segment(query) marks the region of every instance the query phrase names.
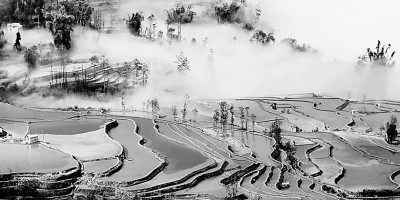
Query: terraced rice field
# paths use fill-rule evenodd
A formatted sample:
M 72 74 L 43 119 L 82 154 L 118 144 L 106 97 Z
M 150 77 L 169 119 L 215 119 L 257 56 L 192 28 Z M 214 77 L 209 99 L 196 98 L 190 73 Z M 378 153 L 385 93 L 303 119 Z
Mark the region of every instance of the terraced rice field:
M 9 144 L 7 138 L 0 145 L 3 151 L 16 151 L 21 153 L 21 159 L 16 159 L 0 169 L 2 173 L 19 172 L 56 172 L 77 167 L 77 163 L 70 155 L 83 162 L 84 179 L 76 185 L 75 195 L 83 195 L 95 188 L 106 188 L 111 192 L 105 194 L 96 189 L 95 194 L 111 197 L 116 193 L 132 196 L 138 194 L 148 198 L 174 193 L 176 195 L 199 194 L 214 198 L 221 198 L 229 195 L 225 185 L 230 182 L 237 185 L 239 192 L 249 197 L 258 197 L 265 199 L 336 199 L 336 196 L 327 192 L 327 187 L 347 195 L 357 195 L 361 189 L 396 189 L 399 183 L 397 173 L 400 169 L 399 149 L 396 145 L 386 144 L 374 130 L 367 133 L 366 128 L 370 127 L 374 128 L 392 114 L 391 112 L 370 114 L 365 116 L 352 116 L 348 109 L 355 109 L 359 104 L 353 103 L 338 109 L 346 101 L 336 98 L 305 97 L 281 99 L 277 98 L 229 100 L 235 107 L 235 126 L 228 124 L 225 131 L 212 125 L 213 110 L 218 108 L 218 102 L 210 101 L 204 103 L 197 101 L 191 105 L 202 105 L 202 116 L 198 115 L 202 123 L 182 123 L 179 118 L 175 121 L 170 116 L 162 119 L 154 119 L 130 116 L 119 112 L 99 118 L 91 117 L 67 118 L 64 112 L 54 120 L 42 119 L 29 123 L 29 133 L 43 133 L 39 139 L 45 142 L 37 145 Z M 265 135 L 275 118 L 283 121 L 282 143 L 295 144 L 294 156 L 297 165 L 290 164 L 289 154 L 283 150 L 273 151 L 278 146 L 273 138 Z M 250 106 L 249 112 L 257 115 L 257 127 L 255 131 L 237 130 L 241 126 L 237 106 Z M 26 119 L 1 119 L 0 124 L 14 135 L 22 136 L 28 131 Z M 294 125 L 305 130 L 295 133 L 290 132 Z M 1 155 L 1 164 L 12 158 Z M 272 102 L 277 102 L 277 111 L 269 107 Z M 116 120 L 119 125 L 108 127 L 112 120 Z M 47 154 L 51 157 L 41 157 L 35 154 Z M 345 129 L 341 131 L 333 131 L 333 127 Z M 279 151 L 281 157 L 272 158 Z M 312 132 L 316 126 L 319 132 Z M 18 110 L 22 108 L 10 107 Z M 355 124 L 348 124 L 353 120 Z M 325 124 L 331 128 L 326 129 Z M 54 149 L 43 146 L 47 145 Z
M 110 119 L 92 118 L 85 118 L 81 119 L 73 119 L 57 121 L 53 121 L 35 122 L 29 124 L 29 134 L 41 134 L 64 135 L 73 135 L 97 130 L 106 123 L 111 121 Z
M 138 179 L 144 177 L 150 173 L 153 169 L 160 165 L 161 162 L 151 150 L 145 148 L 138 143 L 143 138 L 136 133 L 136 122 L 126 119 L 124 120 L 118 120 L 118 126 L 112 129 L 109 134 L 111 138 L 121 144 L 124 149 L 125 158 L 127 159 L 121 169 L 109 177 L 102 178 L 101 180 L 110 181 L 126 181 Z
M 13 144 L 0 144 L 0 151 L 4 152 L 0 157 L 0 164 L 1 162 L 0 172 L 1 174 L 16 173 L 27 173 L 31 172 L 44 173 L 52 173 L 67 170 L 78 166 L 77 162 L 69 155 L 59 151 L 52 149 L 40 144 L 29 145 Z M 11 153 L 4 153 L 6 152 L 13 152 Z
M 85 162 L 83 163 L 85 172 L 94 173 L 101 173 L 116 165 L 119 161 L 119 160 L 114 158 L 114 159 L 101 160 L 95 161 L 91 161 Z
M 28 132 L 29 128 L 28 124 L 23 122 L 19 122 L 7 120 L 0 120 L 0 127 L 4 128 L 8 133 L 12 135 L 13 138 L 24 138 L 25 136 Z
M 47 111 L 43 112 L 43 111 L 26 108 L 18 107 L 7 104 L 1 103 L 0 106 L 0 118 L 3 119 L 21 121 L 29 122 L 30 121 L 40 121 L 51 120 L 51 121 L 68 119 L 77 115 L 79 114 L 75 112 L 65 112 L 51 111 Z

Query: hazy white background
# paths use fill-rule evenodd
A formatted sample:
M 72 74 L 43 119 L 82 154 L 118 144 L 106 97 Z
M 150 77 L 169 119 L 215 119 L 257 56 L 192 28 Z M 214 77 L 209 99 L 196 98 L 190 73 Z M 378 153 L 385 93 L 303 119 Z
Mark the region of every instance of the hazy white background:
M 128 100 L 133 105 L 140 106 L 142 101 L 156 96 L 169 103 L 175 99 L 182 100 L 183 94 L 188 93 L 195 98 L 248 97 L 313 92 L 361 99 L 363 95 L 370 99 L 391 99 L 400 100 L 399 65 L 392 68 L 380 67 L 356 67 L 357 57 L 365 52 L 367 47 L 374 48 L 378 39 L 384 44 L 392 43 L 392 50 L 400 50 L 400 29 L 399 25 L 400 15 L 400 2 L 393 0 L 337 0 L 333 1 L 323 0 L 247 0 L 252 5 L 260 5 L 262 12 L 257 28 L 267 32 L 273 29 L 277 40 L 275 45 L 264 46 L 248 42 L 253 32 L 244 31 L 240 25 L 220 24 L 203 16 L 201 12 L 206 10 L 209 1 L 191 0 L 183 3 L 193 3 L 193 10 L 199 11 L 194 23 L 182 26 L 184 42 L 169 45 L 165 42 L 161 45 L 157 42 L 149 42 L 142 38 L 135 37 L 126 32 L 108 35 L 90 31 L 75 30 L 74 42 L 76 46 L 74 56 L 90 55 L 95 52 L 104 52 L 111 62 L 123 62 L 138 58 L 148 63 L 151 71 L 148 88 L 137 91 Z M 157 21 L 157 27 L 165 32 L 165 9 L 172 7 L 175 1 L 159 0 L 125 0 L 121 6 L 120 16 L 125 17 L 129 13 L 142 11 L 146 18 L 150 14 L 155 14 Z M 319 51 L 315 54 L 307 54 L 295 53 L 285 46 L 278 43 L 285 37 L 291 37 L 310 45 Z M 185 76 L 176 73 L 175 57 L 182 51 L 188 58 L 192 70 Z M 85 102 L 72 96 L 61 103 L 73 104 Z M 209 63 L 210 49 L 214 51 L 214 61 Z M 194 37 L 198 41 L 194 46 L 190 41 Z M 109 103 L 119 107 L 120 101 Z M 398 65 L 400 54 L 395 56 Z M 164 93 L 165 89 L 169 89 L 172 93 Z M 208 37 L 206 46 L 202 41 Z M 142 25 L 147 26 L 148 22 L 145 20 Z M 238 38 L 234 44 L 233 37 Z M 87 104 L 91 104 L 89 99 Z

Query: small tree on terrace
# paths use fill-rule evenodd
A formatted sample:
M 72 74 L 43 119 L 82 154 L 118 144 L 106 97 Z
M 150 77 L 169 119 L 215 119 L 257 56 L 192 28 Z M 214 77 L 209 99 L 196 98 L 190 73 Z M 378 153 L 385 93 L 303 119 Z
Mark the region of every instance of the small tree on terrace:
M 248 130 L 248 126 L 249 116 L 249 110 L 250 108 L 249 107 L 245 107 L 246 113 L 246 118 L 245 116 L 246 124 L 246 130 Z
M 272 137 L 276 140 L 278 146 L 281 146 L 281 134 L 282 130 L 281 129 L 282 121 L 278 120 L 280 119 L 275 119 L 272 123 L 270 127 L 270 132 L 269 132 Z
M 228 119 L 228 109 L 227 102 L 224 101 L 219 103 L 220 107 L 221 114 L 220 117 L 220 122 L 222 126 L 222 129 L 224 129 L 227 123 Z
M 397 127 L 397 120 L 396 116 L 392 115 L 390 118 L 390 121 L 386 123 L 386 127 L 387 141 L 388 143 L 392 143 L 397 138 L 398 132 L 396 129 Z
M 154 15 L 152 13 L 147 19 L 149 22 L 149 26 L 148 31 L 146 35 L 151 39 L 153 39 L 155 36 L 155 29 L 156 25 L 155 20 L 156 20 Z
M 250 115 L 252 121 L 253 131 L 254 132 L 255 125 L 256 119 L 256 115 L 252 114 L 251 113 L 251 117 Z
M 239 107 L 240 113 L 241 125 L 241 129 L 245 129 L 244 128 L 243 126 L 245 117 L 244 107 Z
M 159 110 L 160 110 L 158 98 L 156 97 L 154 98 L 150 101 L 150 103 L 152 110 L 153 116 L 157 116 Z
M 214 112 L 213 118 L 214 120 L 214 126 L 217 126 L 218 123 L 220 118 L 220 113 L 218 109 L 217 108 Z
M 176 121 L 177 115 L 177 107 L 176 106 L 172 106 L 171 111 L 172 109 L 172 113 L 174 120 L 175 121 Z
M 232 103 L 229 108 L 229 111 L 231 115 L 230 124 L 231 122 L 231 127 L 233 130 L 234 124 L 234 106 Z
M 180 55 L 176 57 L 178 59 L 174 62 L 177 64 L 177 68 L 178 72 L 183 73 L 181 74 L 186 74 L 186 72 L 190 70 L 190 67 L 188 59 L 183 53 L 182 51 Z
M 182 114 L 183 122 L 187 121 L 186 120 L 187 114 L 187 100 L 191 97 L 187 94 L 185 94 L 184 97 L 184 103 L 182 111 L 181 110 Z
M 194 108 L 192 111 L 194 115 L 194 123 L 196 123 L 197 119 L 196 120 L 197 116 L 197 115 L 199 111 L 198 112 L 197 108 Z
M 148 75 L 150 72 L 148 65 L 145 63 L 141 62 L 137 59 L 136 58 L 133 62 L 134 68 L 136 71 L 140 71 L 142 75 L 142 84 L 144 87 L 147 83 L 148 77 Z
M 28 63 L 28 68 L 31 69 L 35 68 L 37 60 L 38 60 L 39 54 L 38 55 L 36 46 L 32 46 L 32 47 L 26 50 L 24 56 L 25 61 Z

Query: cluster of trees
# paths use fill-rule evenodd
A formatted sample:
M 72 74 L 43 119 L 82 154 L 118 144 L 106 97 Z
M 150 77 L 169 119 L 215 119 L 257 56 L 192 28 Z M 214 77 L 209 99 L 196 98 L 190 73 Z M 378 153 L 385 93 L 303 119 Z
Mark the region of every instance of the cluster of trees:
M 20 90 L 19 86 L 15 83 L 11 83 L 11 81 L 5 81 L 0 84 L 0 101 L 3 102 L 7 100 L 9 96 L 16 94 L 19 92 L 20 92 Z
M 213 14 L 217 19 L 219 23 L 244 23 L 244 24 L 243 28 L 247 30 L 253 30 L 261 15 L 261 10 L 259 6 L 258 5 L 254 6 L 252 4 L 248 4 L 245 0 L 237 1 L 238 0 L 233 0 L 230 4 L 226 3 L 214 6 Z
M 310 45 L 306 45 L 304 42 L 302 45 L 298 44 L 297 40 L 293 38 L 284 38 L 281 42 L 287 45 L 293 49 L 293 51 L 302 52 L 308 52 L 313 51 L 313 50 Z
M 31 27 L 42 24 L 44 21 L 44 15 L 43 11 L 45 6 L 45 0 L 3 0 L 0 5 L 0 22 L 18 22 L 22 24 L 26 27 Z
M 75 18 L 73 15 L 64 14 L 59 12 L 54 12 L 51 14 L 47 14 L 46 17 L 47 22 L 47 26 L 49 30 L 52 34 L 54 39 L 54 43 L 57 48 L 61 49 L 65 49 L 69 50 L 71 48 L 72 44 L 71 34 L 73 31 L 73 29 Z
M 62 12 L 66 14 L 74 16 L 74 24 L 83 26 L 87 26 L 91 24 L 91 18 L 93 11 L 94 13 L 94 8 L 93 8 L 83 1 L 79 0 L 75 0 L 71 1 L 64 1 L 60 2 L 58 6 L 55 7 L 57 8 L 52 10 L 57 10 L 62 9 L 61 13 Z
M 68 50 L 72 47 L 72 43 L 71 34 L 75 25 L 87 26 L 91 24 L 91 16 L 94 10 L 94 9 L 87 4 L 81 1 L 76 0 L 72 1 L 64 1 L 54 6 L 49 7 L 48 9 L 44 11 L 45 15 L 46 25 L 52 34 L 54 38 L 54 44 L 59 48 Z
M 185 23 L 191 23 L 196 13 L 191 10 L 191 6 L 185 6 L 181 3 L 177 3 L 174 8 L 170 9 L 171 10 L 166 10 L 167 15 L 167 19 L 166 21 L 167 25 L 166 36 L 169 38 L 174 39 L 181 40 L 182 24 Z M 160 30 L 156 31 L 156 20 L 155 15 L 151 14 L 146 18 L 149 23 L 149 27 L 144 27 L 142 22 L 146 19 L 142 13 L 133 13 L 130 17 L 129 15 L 126 22 L 127 26 L 131 33 L 137 36 L 143 36 L 151 40 L 158 38 L 163 38 L 164 32 Z M 172 27 L 171 28 L 171 24 L 177 24 L 176 28 Z M 177 31 L 177 33 L 174 32 Z
M 229 105 L 224 101 L 219 103 L 220 109 L 218 109 L 214 110 L 213 121 L 214 119 L 214 127 L 215 125 L 216 127 L 219 122 L 221 124 L 221 128 L 224 130 L 229 121 L 232 129 L 234 126 L 235 115 L 234 108 L 233 104 Z M 249 113 L 249 107 L 239 107 L 241 124 L 241 129 L 244 130 L 248 130 L 248 122 L 251 120 L 253 126 L 253 133 L 254 131 L 256 119 L 256 115 L 252 114 Z M 244 121 L 246 125 L 244 128 Z M 230 118 L 229 116 L 230 113 Z
M 358 57 L 358 64 L 363 66 L 366 62 L 370 62 L 377 65 L 384 66 L 394 66 L 395 64 L 393 58 L 395 54 L 395 51 L 394 51 L 390 53 L 391 44 L 389 44 L 386 48 L 384 44 L 381 47 L 381 43 L 379 39 L 375 48 L 375 51 L 370 48 L 367 48 L 367 52 L 365 54 Z
M 240 23 L 240 18 L 236 15 L 240 8 L 240 7 L 236 2 L 232 1 L 231 4 L 225 3 L 219 6 L 218 5 L 214 7 L 215 15 L 217 18 L 218 22 L 222 23 L 229 22 L 227 23 L 232 23 L 237 22 L 235 23 Z
M 264 134 L 274 138 L 276 142 L 275 147 L 275 151 L 278 152 L 276 157 L 280 159 L 280 152 L 281 150 L 286 152 L 287 156 L 286 160 L 290 166 L 291 166 L 295 169 L 299 167 L 297 158 L 293 156 L 296 152 L 296 147 L 294 142 L 288 141 L 285 143 L 282 142 L 282 137 L 281 135 L 282 131 L 281 127 L 282 125 L 282 121 L 278 119 L 275 119 L 271 124 L 269 130 L 270 131 L 265 131 Z
M 140 36 L 142 27 L 142 22 L 144 19 L 144 15 L 141 13 L 134 13 L 130 16 L 128 16 L 128 18 L 126 22 L 128 28 L 131 32 L 131 33 L 135 35 Z
M 195 12 L 191 10 L 191 6 L 190 5 L 186 6 L 184 5 L 180 2 L 178 2 L 175 6 L 175 7 L 165 11 L 167 14 L 167 18 L 166 22 L 169 26 L 169 24 L 178 23 L 190 23 L 192 22 L 194 17 L 196 14 Z
M 74 16 L 74 24 L 78 24 L 84 26 L 90 25 L 91 20 L 91 16 L 94 10 L 93 8 L 83 1 L 79 0 L 60 1 L 51 5 L 46 6 L 46 0 L 3 0 L 0 9 L 0 22 L 5 21 L 12 22 L 10 21 L 18 22 L 29 28 L 37 25 L 39 26 L 45 24 L 47 15 L 51 14 L 55 12 L 61 12 L 61 13 Z
M 270 31 L 268 34 L 261 30 L 256 30 L 252 37 L 250 39 L 251 42 L 256 42 L 262 44 L 269 44 L 276 41 L 275 40 L 275 39 L 273 31 Z
M 39 55 L 37 51 L 37 47 L 35 46 L 31 46 L 33 47 L 29 48 L 25 51 L 24 58 L 28 65 L 28 68 L 31 69 L 35 68 L 36 66 L 36 65 Z
M 187 117 L 188 113 L 188 104 L 187 102 L 190 97 L 188 94 L 185 94 L 184 97 L 184 102 L 183 107 L 181 111 L 182 115 L 182 122 L 186 122 L 188 121 Z M 172 108 L 171 109 L 174 121 L 176 121 L 178 117 L 178 110 L 176 106 L 172 106 Z M 192 112 L 194 116 L 194 119 L 189 119 L 190 122 L 192 122 L 196 123 L 197 121 L 197 114 L 200 112 L 196 109 L 198 108 L 194 108 L 193 107 Z

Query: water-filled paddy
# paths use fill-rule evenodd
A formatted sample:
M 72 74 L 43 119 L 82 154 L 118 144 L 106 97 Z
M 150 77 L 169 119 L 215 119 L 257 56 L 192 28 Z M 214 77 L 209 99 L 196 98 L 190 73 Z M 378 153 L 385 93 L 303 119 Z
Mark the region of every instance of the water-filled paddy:
M 75 112 L 69 112 L 47 111 L 40 111 L 26 108 L 22 108 L 14 106 L 12 106 L 8 104 L 0 103 L 0 118 L 11 119 L 15 119 L 19 121 L 32 121 L 53 120 L 57 120 L 68 119 L 78 114 Z
M 5 174 L 3 173 L 39 172 L 46 173 L 57 172 L 69 169 L 77 166 L 77 162 L 73 160 L 71 156 L 56 150 L 47 147 L 40 144 L 28 145 L 16 144 L 12 144 L 0 143 L 0 152 L 3 152 L 0 157 L 0 173 Z
M 0 126 L 10 134 L 12 134 L 12 137 L 15 138 L 24 138 L 25 135 L 28 131 L 28 124 L 23 122 L 18 122 L 6 120 L 0 120 Z
M 338 133 L 340 136 L 344 138 L 351 143 L 354 147 L 367 153 L 373 156 L 375 156 L 386 159 L 392 163 L 399 164 L 400 166 L 400 153 L 392 151 L 377 145 L 377 144 L 371 141 L 371 139 L 352 133 Z
M 72 155 L 76 156 L 79 160 L 88 160 L 113 157 L 119 154 L 122 150 L 118 144 L 107 136 L 103 127 L 97 130 L 79 134 L 69 135 L 56 135 L 50 134 L 40 135 L 40 139 L 45 141 L 50 146 Z
M 330 158 L 324 158 L 320 159 L 313 159 L 312 162 L 316 164 L 323 172 L 324 173 L 320 176 L 315 178 L 323 182 L 331 184 L 334 184 L 334 179 L 338 176 L 341 171 L 342 168 L 336 163 L 336 161 Z
M 135 133 L 135 123 L 129 120 L 118 119 L 118 126 L 110 130 L 109 135 L 124 147 L 125 153 L 126 158 L 131 160 L 125 160 L 123 167 L 118 171 L 109 177 L 103 178 L 103 180 L 115 180 L 113 181 L 124 180 L 122 181 L 132 180 L 144 177 L 148 174 L 160 164 L 160 162 L 150 150 L 145 148 L 139 144 L 141 137 Z
M 28 131 L 32 134 L 43 134 L 66 135 L 71 135 L 83 133 L 97 130 L 106 123 L 110 122 L 110 119 L 94 118 L 85 118 L 81 119 L 74 119 L 59 121 L 41 122 L 29 123 L 30 130 Z
M 385 126 L 387 121 L 388 123 L 390 120 L 390 116 L 394 115 L 395 117 L 396 115 L 397 119 L 400 119 L 400 113 L 398 112 L 391 112 L 389 113 L 382 113 L 372 114 L 365 116 L 360 117 L 364 120 L 365 124 L 366 123 L 375 131 L 377 132 L 381 126 Z
M 400 167 L 391 165 L 379 164 L 371 164 L 373 165 L 359 167 L 351 166 L 343 166 L 346 170 L 345 175 L 337 184 L 342 187 L 351 191 L 357 191 L 365 189 L 393 189 L 399 186 L 390 181 L 389 176 L 394 172 L 400 169 Z
M 100 173 L 104 172 L 104 171 L 109 169 L 117 164 L 119 161 L 118 159 L 114 158 L 115 159 L 102 160 L 86 162 L 83 163 L 85 172 Z
M 138 127 L 138 134 L 144 137 L 146 141 L 145 146 L 151 149 L 156 152 L 160 153 L 162 157 L 167 156 L 169 164 L 165 170 L 166 173 L 170 173 L 181 170 L 191 168 L 195 166 L 205 162 L 207 159 L 207 157 L 201 153 L 185 145 L 177 143 L 174 141 L 160 135 L 155 129 L 155 125 L 151 119 L 139 118 L 130 118 L 134 120 Z
M 236 138 L 251 149 L 258 159 L 268 164 L 268 165 L 279 166 L 279 165 L 276 161 L 271 158 L 271 154 L 273 150 L 272 145 L 276 142 L 273 139 L 259 135 L 252 133 L 239 131 L 235 131 L 233 134 L 235 138 Z

